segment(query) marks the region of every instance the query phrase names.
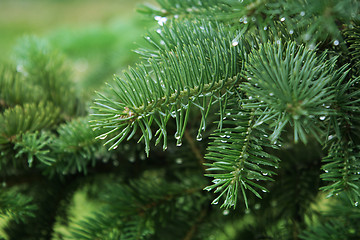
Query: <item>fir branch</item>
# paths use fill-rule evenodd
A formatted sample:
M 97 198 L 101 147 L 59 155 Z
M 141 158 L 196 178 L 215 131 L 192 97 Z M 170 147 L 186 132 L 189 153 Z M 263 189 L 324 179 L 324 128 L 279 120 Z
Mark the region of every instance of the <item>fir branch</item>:
M 269 138 L 274 142 L 279 138 L 285 126 L 289 124 L 294 128 L 294 138 L 295 142 L 300 140 L 305 143 L 307 142 L 307 135 L 311 135 L 315 137 L 321 142 L 321 133 L 324 120 L 335 113 L 329 106 L 334 105 L 335 101 L 335 92 L 332 86 L 334 82 L 340 82 L 347 72 L 345 67 L 337 71 L 334 67 L 336 60 L 335 58 L 329 61 L 325 60 L 325 55 L 317 57 L 315 52 L 307 49 L 302 46 L 298 47 L 295 43 L 291 42 L 284 44 L 280 43 L 267 43 L 260 46 L 259 50 L 252 53 L 249 57 L 249 65 L 247 65 L 247 77 L 249 81 L 243 84 L 243 89 L 247 94 L 249 99 L 254 102 L 244 105 L 245 108 L 254 109 L 261 117 L 258 124 L 265 122 L 272 122 L 273 132 Z
M 49 144 L 52 139 L 48 134 L 44 132 L 39 134 L 38 132 L 32 133 L 27 132 L 27 133 L 21 135 L 21 136 L 15 143 L 14 149 L 17 150 L 17 155 L 16 153 L 15 158 L 19 158 L 24 155 L 28 156 L 27 157 L 29 167 L 32 167 L 34 160 L 34 158 L 47 165 L 50 165 L 56 161 L 50 154 Z
M 58 121 L 60 111 L 53 104 L 40 102 L 39 104 L 26 104 L 23 106 L 15 106 L 14 108 L 10 108 L 4 111 L 0 116 L 0 143 L 2 144 L 8 142 L 14 142 L 18 136 L 26 132 L 33 132 L 48 128 L 48 129 L 54 126 Z M 1 138 L 3 139 L 1 142 Z
M 326 172 L 320 175 L 323 180 L 331 183 L 330 185 L 319 188 L 324 191 L 328 191 L 328 197 L 334 196 L 344 191 L 352 202 L 354 204 L 360 202 L 360 167 L 358 163 L 360 147 L 355 145 L 350 141 L 346 143 L 340 140 L 336 140 L 332 144 L 328 154 L 329 155 L 322 159 L 324 164 L 321 168 Z
M 258 197 L 262 198 L 258 191 L 269 192 L 266 188 L 260 185 L 257 181 L 273 181 L 271 176 L 275 174 L 270 168 L 277 168 L 279 159 L 265 152 L 262 147 L 277 147 L 274 145 L 270 145 L 267 141 L 267 130 L 264 125 L 260 128 L 256 128 L 255 120 L 255 116 L 248 112 L 239 112 L 239 108 L 234 105 L 229 106 L 226 112 L 226 119 L 223 124 L 231 125 L 215 133 L 209 139 L 213 139 L 208 148 L 209 153 L 204 157 L 214 163 L 204 165 L 210 167 L 206 170 L 217 172 L 205 175 L 214 178 L 213 185 L 208 186 L 204 189 L 210 191 L 215 189 L 215 193 L 220 192 L 220 194 L 212 203 L 217 205 L 221 197 L 225 199 L 221 207 L 229 208 L 231 207 L 235 208 L 237 203 L 239 193 L 242 193 L 246 207 L 249 207 L 245 190 L 249 190 Z
M 2 190 L 0 193 L 0 216 L 1 218 L 5 217 L 9 217 L 10 219 L 14 220 L 18 223 L 22 221 L 25 221 L 26 217 L 34 217 L 34 212 L 37 208 L 32 202 L 32 198 L 28 196 L 19 193 L 19 192 L 11 190 Z
M 205 121 L 210 107 L 214 101 L 214 96 L 219 95 L 218 102 L 222 101 L 232 94 L 229 90 L 238 82 L 240 72 L 242 68 L 242 61 L 245 57 L 245 49 L 241 43 L 232 44 L 232 35 L 226 32 L 219 25 L 219 31 L 214 34 L 215 29 L 208 25 L 199 26 L 189 22 L 179 23 L 173 22 L 173 28 L 168 33 L 160 36 L 164 43 L 171 40 L 175 45 L 174 49 L 168 48 L 160 49 L 158 56 L 147 58 L 148 66 L 140 65 L 135 69 L 130 68 L 130 73 L 125 73 L 126 79 L 116 78 L 116 87 L 110 86 L 112 92 L 110 96 L 99 94 L 101 98 L 97 100 L 93 108 L 96 112 L 92 114 L 94 119 L 93 124 L 94 129 L 111 129 L 97 138 L 106 138 L 111 135 L 111 137 L 105 144 L 113 143 L 110 149 L 115 149 L 123 140 L 132 138 L 138 128 L 142 131 L 142 137 L 145 141 L 145 152 L 149 154 L 149 143 L 153 136 L 151 126 L 154 121 L 158 128 L 156 144 L 163 140 L 163 148 L 167 149 L 167 138 L 166 125 L 170 118 L 176 118 L 177 131 L 175 135 L 179 146 L 181 142 L 189 116 L 190 109 L 195 106 L 200 109 L 202 116 L 199 131 L 205 130 Z M 197 36 L 190 38 L 181 38 L 185 36 Z M 196 42 L 188 41 L 195 38 Z M 224 89 L 229 89 L 223 93 Z

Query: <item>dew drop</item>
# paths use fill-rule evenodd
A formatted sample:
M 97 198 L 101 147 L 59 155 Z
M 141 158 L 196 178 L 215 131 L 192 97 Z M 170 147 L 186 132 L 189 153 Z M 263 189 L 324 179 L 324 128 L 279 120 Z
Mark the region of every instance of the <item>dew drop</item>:
M 305 12 L 303 11 L 301 11 L 300 14 L 301 16 L 305 16 Z
M 223 215 L 226 216 L 231 212 L 227 209 L 223 211 Z
M 291 33 L 291 36 L 294 32 L 295 31 L 291 29 L 289 32 L 290 35 Z
M 202 141 L 202 135 L 199 133 L 196 138 L 197 141 Z
M 359 206 L 357 205 L 360 203 L 356 202 L 354 204 L 355 206 Z
M 269 93 L 269 96 L 274 96 L 274 93 Z
M 178 132 L 176 132 L 174 136 L 175 138 L 175 139 L 179 140 L 180 138 L 180 133 Z
M 238 45 L 239 43 L 239 42 L 235 40 L 233 41 L 232 42 L 232 46 L 234 46 L 234 47 Z
M 258 203 L 256 204 L 255 204 L 254 208 L 255 210 L 259 210 L 261 207 L 262 206 Z
M 284 17 L 283 17 L 279 20 L 282 22 L 283 22 L 287 19 Z
M 251 96 L 249 96 L 248 99 L 251 100 L 254 98 Z
M 266 25 L 263 29 L 266 31 L 268 28 Z
M 183 163 L 183 159 L 182 158 L 178 158 L 175 160 L 176 164 L 182 164 Z
M 339 40 L 336 40 L 332 43 L 336 46 L 340 45 L 339 44 Z
M 318 118 L 322 121 L 326 119 L 326 116 L 321 116 Z
M 180 138 L 177 140 L 176 146 L 180 147 L 182 144 L 182 142 Z
M 218 204 L 218 199 L 216 199 L 211 203 L 214 204 L 216 204 L 214 205 Z
M 160 34 L 161 33 L 161 29 L 157 29 L 156 32 Z
M 7 185 L 7 184 L 4 180 L 2 183 L 2 187 L 6 187 Z
M 102 139 L 102 140 L 106 138 L 107 136 L 108 135 L 104 135 L 98 138 L 101 139 Z

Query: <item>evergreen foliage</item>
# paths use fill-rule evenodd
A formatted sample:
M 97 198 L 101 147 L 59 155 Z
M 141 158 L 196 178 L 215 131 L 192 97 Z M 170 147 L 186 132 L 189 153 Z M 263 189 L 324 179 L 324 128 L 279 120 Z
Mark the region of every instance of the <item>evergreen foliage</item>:
M 24 37 L 14 50 L 14 58 L 0 65 L 0 171 L 3 184 L 0 194 L 0 214 L 6 223 L 3 239 L 284 239 L 359 239 L 360 165 L 360 118 L 359 58 L 360 44 L 360 4 L 356 0 L 332 1 L 214 0 L 195 1 L 158 0 L 159 7 L 143 6 L 140 11 L 157 20 L 159 27 L 146 35 L 144 44 L 136 50 L 142 61 L 117 76 L 96 96 L 93 103 L 85 102 L 80 83 L 73 81 L 69 61 L 42 38 Z M 80 192 L 97 206 L 81 219 L 74 218 L 75 195 Z

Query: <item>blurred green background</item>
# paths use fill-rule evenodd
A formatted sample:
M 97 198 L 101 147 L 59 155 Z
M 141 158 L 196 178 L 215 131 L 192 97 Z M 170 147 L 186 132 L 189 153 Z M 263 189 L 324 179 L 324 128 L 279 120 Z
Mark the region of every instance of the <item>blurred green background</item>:
M 133 51 L 151 26 L 155 26 L 156 22 L 136 12 L 137 5 L 144 3 L 152 3 L 152 0 L 30 0 L 0 0 L 0 61 L 6 61 L 11 58 L 11 52 L 21 38 L 26 35 L 34 35 L 46 39 L 54 47 L 66 55 L 72 67 L 74 81 L 78 83 L 84 97 L 89 97 L 93 94 L 94 90 L 99 88 L 103 82 L 111 80 L 113 74 L 117 74 L 128 65 L 134 63 L 139 58 Z
M 133 52 L 143 40 L 143 36 L 152 28 L 157 26 L 157 22 L 136 12 L 137 5 L 144 3 L 155 3 L 150 0 L 12 0 L 0 0 L 0 62 L 12 61 L 12 54 L 16 48 L 21 48 L 21 39 L 29 35 L 44 39 L 54 48 L 65 55 L 72 71 L 72 77 L 83 97 L 89 102 L 94 95 L 94 91 L 102 88 L 104 82 L 110 82 L 115 74 L 119 74 L 130 65 L 139 60 L 138 55 Z M 80 219 L 90 214 L 97 206 L 87 199 L 83 191 L 75 193 L 71 215 L 73 220 Z M 57 232 L 67 233 L 66 228 L 59 223 L 56 228 Z M 8 219 L 0 218 L 0 236 L 3 235 L 2 228 Z

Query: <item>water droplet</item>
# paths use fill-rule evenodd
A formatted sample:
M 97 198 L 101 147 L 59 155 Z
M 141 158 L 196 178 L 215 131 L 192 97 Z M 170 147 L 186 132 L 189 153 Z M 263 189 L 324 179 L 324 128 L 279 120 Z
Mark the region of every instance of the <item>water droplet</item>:
M 165 41 L 161 40 L 160 39 L 160 44 L 163 45 L 165 45 Z
M 282 22 L 283 22 L 287 19 L 284 17 L 283 17 L 279 20 Z
M 115 167 L 119 166 L 119 161 L 115 160 L 114 162 L 113 160 L 113 164 Z
M 218 204 L 218 198 L 214 199 L 216 200 L 213 200 L 212 204 L 216 204 L 214 205 Z
M 239 43 L 239 42 L 235 40 L 233 41 L 232 42 L 232 46 L 234 46 L 234 47 L 238 45 Z
M 300 14 L 301 16 L 305 16 L 305 12 L 303 11 L 301 11 Z
M 326 173 L 330 172 L 328 170 L 324 170 L 325 174 Z
M 175 14 L 177 15 L 174 15 L 174 18 L 177 19 L 179 18 L 179 15 Z
M 250 214 L 251 210 L 250 212 L 250 209 L 246 209 L 245 212 L 245 214 Z
M 289 33 L 290 34 L 292 35 L 294 32 L 294 30 L 290 30 Z
M 274 93 L 269 93 L 269 96 L 274 96 Z
M 255 204 L 254 208 L 255 210 L 259 210 L 261 207 L 262 206 L 258 203 L 256 204 Z
M 201 133 L 198 133 L 197 137 L 196 138 L 197 141 L 201 141 L 202 140 L 202 136 Z
M 223 211 L 223 215 L 225 216 L 229 214 L 231 212 L 227 209 Z
M 2 183 L 2 187 L 6 187 L 7 185 L 7 184 L 4 180 Z
M 326 119 L 326 116 L 321 116 L 318 118 L 322 121 Z
M 314 50 L 315 48 L 315 44 L 310 44 L 309 47 L 310 50 Z
M 267 193 L 265 192 L 269 192 L 267 190 L 263 189 L 262 188 L 262 192 Z
M 174 161 L 178 164 L 182 164 L 183 163 L 183 159 L 182 158 L 178 158 Z
M 251 96 L 249 96 L 248 99 L 251 100 L 254 98 Z
M 267 173 L 261 173 L 265 176 L 267 176 L 269 174 Z
M 176 146 L 180 147 L 182 144 L 182 140 L 179 138 L 177 141 Z
M 279 44 L 282 42 L 279 40 L 277 40 L 276 43 Z
M 178 132 L 176 132 L 174 136 L 176 140 L 177 138 L 177 140 L 180 139 L 180 133 Z
M 161 29 L 157 29 L 156 32 L 160 34 L 161 33 Z
M 336 40 L 332 43 L 336 46 L 340 45 L 339 44 L 339 40 Z
M 106 138 L 107 136 L 108 135 L 106 135 L 99 136 L 99 139 L 103 139 L 102 140 Z
M 359 206 L 357 205 L 360 203 L 356 202 L 354 204 L 355 206 Z

